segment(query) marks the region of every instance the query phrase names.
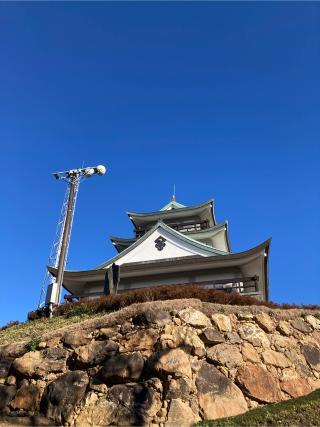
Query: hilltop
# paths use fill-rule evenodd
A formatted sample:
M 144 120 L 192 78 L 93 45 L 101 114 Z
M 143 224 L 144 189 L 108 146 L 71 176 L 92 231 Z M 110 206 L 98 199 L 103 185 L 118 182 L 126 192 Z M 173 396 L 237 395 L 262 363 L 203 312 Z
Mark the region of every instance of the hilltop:
M 127 425 L 156 424 L 160 426 L 189 425 L 202 420 L 210 420 L 240 414 L 265 405 L 305 395 L 320 387 L 320 321 L 317 317 L 320 310 L 271 308 L 263 305 L 228 305 L 204 302 L 199 299 L 190 298 L 133 304 L 111 313 L 80 313 L 75 310 L 51 320 L 38 319 L 0 332 L 0 372 L 1 376 L 0 397 L 3 422 L 28 425 L 40 424 L 89 425 Z

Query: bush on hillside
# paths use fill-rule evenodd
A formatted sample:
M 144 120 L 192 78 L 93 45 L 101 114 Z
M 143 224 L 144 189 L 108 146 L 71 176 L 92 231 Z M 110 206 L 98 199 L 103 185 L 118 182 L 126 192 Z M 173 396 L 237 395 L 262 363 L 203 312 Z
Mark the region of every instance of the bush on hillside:
M 20 324 L 20 322 L 18 321 L 11 321 L 9 322 L 3 326 L 1 328 L 0 326 L 0 331 L 2 331 L 8 329 L 12 327 Z
M 266 306 L 270 308 L 300 308 L 302 306 L 286 304 L 281 305 L 270 302 L 260 301 L 253 297 L 241 295 L 238 293 L 229 293 L 219 290 L 208 289 L 195 285 L 186 285 L 168 286 L 168 285 L 132 290 L 121 294 L 105 296 L 89 300 L 84 300 L 79 302 L 65 303 L 55 307 L 54 316 L 70 316 L 82 313 L 90 314 L 116 311 L 133 304 L 154 301 L 193 298 L 199 299 L 204 302 L 214 303 L 228 305 L 249 305 Z M 28 320 L 34 320 L 43 317 L 47 314 L 42 310 L 38 310 L 33 312 L 28 313 Z M 303 308 L 316 309 L 320 309 L 319 306 L 314 305 Z

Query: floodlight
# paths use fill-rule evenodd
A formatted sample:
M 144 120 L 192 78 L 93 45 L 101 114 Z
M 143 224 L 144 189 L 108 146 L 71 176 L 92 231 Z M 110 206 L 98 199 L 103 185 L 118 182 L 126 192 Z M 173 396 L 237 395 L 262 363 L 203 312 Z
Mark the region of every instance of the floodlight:
M 98 165 L 96 168 L 98 174 L 100 175 L 104 175 L 106 172 L 106 167 L 102 165 Z

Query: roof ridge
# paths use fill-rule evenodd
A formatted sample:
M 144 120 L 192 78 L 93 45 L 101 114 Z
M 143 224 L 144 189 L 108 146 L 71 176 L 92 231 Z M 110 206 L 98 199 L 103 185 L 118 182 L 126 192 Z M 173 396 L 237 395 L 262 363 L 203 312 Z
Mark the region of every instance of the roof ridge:
M 162 211 L 163 211 L 175 209 L 179 209 L 189 207 L 178 202 L 174 199 L 172 199 L 164 206 L 159 210 Z M 168 208 L 173 207 L 170 209 Z
M 126 212 L 130 218 L 131 214 L 133 216 L 151 216 L 157 214 L 166 215 L 164 214 L 170 213 L 173 211 L 171 210 L 161 210 L 157 211 L 145 212 L 140 212 L 128 211 Z M 210 199 L 197 205 L 187 206 L 178 209 L 178 211 L 185 211 L 203 207 L 209 204 L 214 204 L 214 199 L 212 198 Z

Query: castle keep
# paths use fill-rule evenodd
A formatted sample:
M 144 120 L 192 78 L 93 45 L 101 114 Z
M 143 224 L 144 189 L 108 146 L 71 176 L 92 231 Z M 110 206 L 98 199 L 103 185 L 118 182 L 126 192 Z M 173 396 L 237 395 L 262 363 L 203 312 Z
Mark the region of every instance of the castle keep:
M 133 289 L 163 285 L 176 285 L 190 283 L 214 289 L 221 289 L 227 292 L 237 292 L 264 300 L 268 300 L 268 259 L 270 240 L 244 252 L 232 253 L 228 233 L 228 222 L 217 223 L 214 211 L 214 203 L 212 199 L 206 202 L 193 206 L 186 206 L 179 203 L 173 198 L 169 203 L 157 211 L 144 213 L 128 212 L 128 216 L 132 222 L 134 230 L 133 237 L 125 238 L 111 236 L 111 240 L 116 249 L 118 254 L 101 265 L 93 269 L 84 271 L 68 271 L 64 272 L 63 287 L 75 297 L 93 297 L 103 294 L 105 288 L 106 272 L 113 266 L 120 266 L 120 279 L 116 292 L 123 292 Z M 56 276 L 56 268 L 49 267 L 50 274 Z

